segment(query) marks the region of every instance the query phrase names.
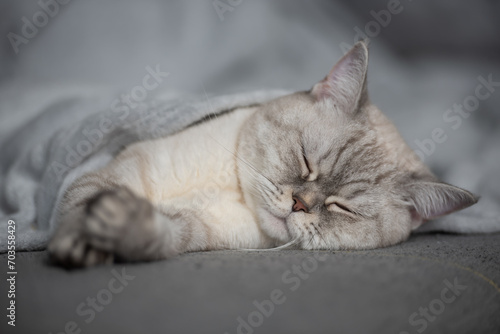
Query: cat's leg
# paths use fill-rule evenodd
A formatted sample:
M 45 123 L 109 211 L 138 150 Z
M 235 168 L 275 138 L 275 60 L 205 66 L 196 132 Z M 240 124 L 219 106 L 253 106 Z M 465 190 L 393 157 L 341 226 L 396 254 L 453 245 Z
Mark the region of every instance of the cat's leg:
M 121 186 L 109 191 L 102 192 L 93 200 L 88 203 L 87 214 L 83 225 L 85 236 L 94 248 L 105 250 L 126 261 L 145 261 L 163 259 L 171 257 L 189 250 L 196 251 L 208 249 L 210 244 L 210 228 L 198 216 L 195 211 L 187 208 L 180 208 L 173 205 L 165 205 L 155 206 L 147 199 L 136 195 L 125 186 Z
M 248 209 L 241 200 L 239 191 L 219 189 L 215 194 L 200 198 L 196 191 L 184 192 L 181 197 L 175 197 L 165 200 L 162 192 L 167 185 L 159 185 L 151 181 L 162 177 L 152 175 L 157 169 L 150 167 L 155 165 L 148 162 L 147 150 L 140 150 L 124 153 L 103 169 L 83 176 L 74 182 L 67 190 L 58 208 L 57 228 L 48 246 L 49 255 L 56 263 L 70 267 L 80 267 L 112 262 L 116 258 L 128 261 L 141 261 L 167 258 L 183 252 L 205 250 L 266 247 L 268 243 L 263 243 L 265 237 Z
M 113 262 L 114 254 L 106 250 L 93 247 L 90 245 L 85 237 L 86 232 L 85 223 L 90 206 L 99 194 L 117 188 L 116 183 L 103 177 L 101 173 L 91 173 L 80 178 L 70 185 L 57 209 L 57 227 L 48 245 L 48 250 L 51 260 L 56 263 L 68 267 L 76 267 L 89 266 L 97 264 Z
M 77 180 L 67 191 L 61 209 L 59 226 L 49 244 L 48 250 L 53 261 L 66 267 L 82 267 L 111 262 L 117 258 L 126 261 L 140 261 L 162 259 L 187 251 L 211 249 L 211 232 L 209 226 L 200 219 L 195 211 L 188 208 L 180 208 L 175 205 L 162 205 L 157 208 L 149 200 L 134 193 L 126 186 L 104 180 L 102 174 L 94 173 Z

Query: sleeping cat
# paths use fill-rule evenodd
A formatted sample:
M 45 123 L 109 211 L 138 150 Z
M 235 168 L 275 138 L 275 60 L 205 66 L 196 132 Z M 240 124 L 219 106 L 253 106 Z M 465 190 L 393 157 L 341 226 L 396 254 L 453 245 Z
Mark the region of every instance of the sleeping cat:
M 142 261 L 168 258 L 183 252 L 225 249 L 260 249 L 289 245 L 305 249 L 367 249 L 392 245 L 406 240 L 411 231 L 427 220 L 467 207 L 477 202 L 476 197 L 468 191 L 440 182 L 407 146 L 393 125 L 369 100 L 366 85 L 368 51 L 364 42 L 358 42 L 334 67 L 325 79 L 315 85 L 310 91 L 291 94 L 263 104 L 238 108 L 195 124 L 172 136 L 133 144 L 123 150 L 104 168 L 80 177 L 68 188 L 58 209 L 58 227 L 47 248 L 55 263 L 70 267 L 91 266 L 119 259 L 127 261 Z

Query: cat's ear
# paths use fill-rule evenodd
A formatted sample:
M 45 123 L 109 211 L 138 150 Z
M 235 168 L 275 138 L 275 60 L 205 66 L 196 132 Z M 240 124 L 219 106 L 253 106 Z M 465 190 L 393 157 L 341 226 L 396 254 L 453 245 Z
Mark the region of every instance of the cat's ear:
M 368 50 L 365 43 L 361 41 L 355 44 L 352 49 L 341 58 L 326 77 L 312 88 L 311 93 L 317 100 L 328 99 L 332 99 L 337 106 L 342 110 L 348 112 L 353 112 L 367 100 L 366 77 L 368 62 Z
M 415 181 L 404 186 L 403 191 L 408 195 L 407 199 L 411 206 L 410 210 L 412 215 L 412 226 L 414 229 L 427 220 L 433 219 L 465 208 L 477 203 L 478 197 L 466 190 L 445 183 L 428 181 Z

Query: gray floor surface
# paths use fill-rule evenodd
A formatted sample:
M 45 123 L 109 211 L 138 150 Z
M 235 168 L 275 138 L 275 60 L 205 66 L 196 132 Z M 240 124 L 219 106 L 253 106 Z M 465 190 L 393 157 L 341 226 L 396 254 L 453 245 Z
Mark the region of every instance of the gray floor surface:
M 117 265 L 69 271 L 48 265 L 46 252 L 17 253 L 16 307 L 16 327 L 7 326 L 4 314 L 0 326 L 1 333 L 278 333 L 500 333 L 500 234 L 467 236 L 440 234 L 426 234 L 411 237 L 409 241 L 391 248 L 354 252 L 333 252 L 285 251 L 263 252 L 225 251 L 186 254 L 170 260 L 151 263 Z M 5 301 L 7 287 L 2 279 L 1 292 Z M 0 256 L 2 268 L 6 268 L 6 254 Z

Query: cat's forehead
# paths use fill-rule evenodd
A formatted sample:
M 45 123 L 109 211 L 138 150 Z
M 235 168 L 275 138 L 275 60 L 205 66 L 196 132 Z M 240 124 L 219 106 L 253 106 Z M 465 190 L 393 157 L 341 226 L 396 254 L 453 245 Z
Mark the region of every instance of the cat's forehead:
M 340 109 L 333 101 L 327 99 L 319 102 L 308 92 L 300 92 L 275 100 L 271 105 L 269 116 L 272 120 L 270 127 L 280 127 L 280 132 L 287 131 L 298 133 L 302 144 L 308 147 L 313 155 L 323 156 L 332 149 L 341 147 L 346 142 L 351 141 L 350 148 L 355 149 L 357 145 L 365 145 L 369 142 L 376 142 L 378 147 L 377 154 L 353 155 L 352 163 L 362 163 L 365 158 L 376 160 L 388 160 L 397 163 L 400 168 L 411 172 L 428 173 L 427 167 L 422 163 L 405 142 L 395 127 L 382 113 L 377 107 L 369 103 L 355 113 L 350 113 Z M 350 139 L 354 137 L 359 140 Z
M 299 92 L 281 98 L 274 101 L 270 104 L 267 110 L 267 117 L 275 126 L 287 128 L 294 128 L 308 136 L 311 134 L 321 135 L 331 137 L 334 133 L 334 127 L 342 127 L 348 123 L 353 123 L 354 119 L 339 111 L 336 106 L 328 101 L 317 102 L 308 92 Z

